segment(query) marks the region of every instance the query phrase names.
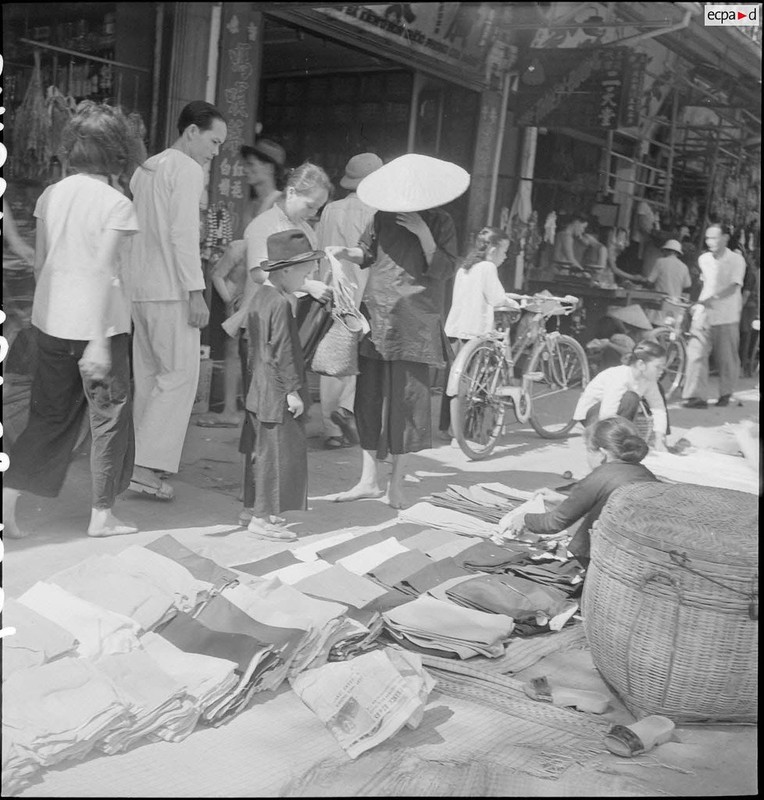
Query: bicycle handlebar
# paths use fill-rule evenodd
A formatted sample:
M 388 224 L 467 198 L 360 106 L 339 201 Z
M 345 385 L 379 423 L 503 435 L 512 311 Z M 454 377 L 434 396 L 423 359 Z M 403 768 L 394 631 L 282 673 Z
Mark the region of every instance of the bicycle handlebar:
M 534 303 L 549 302 L 556 302 L 567 307 L 548 312 L 548 315 L 567 314 L 571 313 L 579 303 L 579 298 L 572 295 L 567 295 L 563 297 L 557 296 L 540 294 L 534 295 L 528 295 L 506 292 L 506 296 L 520 303 L 520 308 L 524 310 L 528 306 Z

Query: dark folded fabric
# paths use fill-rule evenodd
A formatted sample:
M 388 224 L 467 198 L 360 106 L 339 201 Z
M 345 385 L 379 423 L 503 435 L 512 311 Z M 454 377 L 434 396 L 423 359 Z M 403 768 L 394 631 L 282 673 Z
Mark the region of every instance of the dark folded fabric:
M 161 636 L 185 652 L 201 654 L 229 660 L 235 662 L 239 673 L 245 672 L 255 656 L 268 646 L 250 636 L 236 633 L 224 633 L 211 629 L 184 612 L 179 612 L 173 619 L 156 631 Z
M 271 626 L 254 619 L 237 606 L 221 595 L 216 595 L 207 603 L 197 615 L 196 619 L 210 629 L 226 633 L 233 633 L 246 635 L 266 645 L 272 645 L 285 662 L 290 657 L 305 635 L 303 630 Z
M 455 602 L 484 612 L 503 614 L 516 619 L 534 621 L 537 611 L 552 617 L 564 610 L 566 595 L 552 587 L 547 587 L 513 576 L 491 574 L 478 576 L 457 584 L 446 591 L 447 597 Z
M 318 558 L 333 564 L 340 559 L 353 554 L 368 547 L 382 542 L 391 537 L 386 531 L 373 531 L 361 535 L 319 551 L 317 551 Z
M 185 546 L 172 536 L 167 534 L 143 546 L 173 560 L 185 567 L 195 578 L 211 583 L 218 589 L 230 584 L 238 582 L 238 576 L 233 572 L 219 565 L 215 562 L 196 553 Z
M 387 536 L 395 538 L 397 541 L 402 542 L 420 533 L 425 530 L 425 526 L 415 523 L 398 523 L 387 528 L 383 531 Z
M 459 565 L 453 558 L 449 557 L 432 563 L 404 579 L 395 587 L 408 594 L 417 596 L 426 592 L 430 589 L 449 579 L 473 574 Z
M 489 541 L 482 541 L 475 544 L 453 557 L 455 562 L 466 569 L 473 571 L 503 571 L 509 564 L 521 564 L 530 562 L 530 554 L 527 547 L 517 546 L 516 547 L 499 545 Z
M 418 550 L 414 550 L 404 553 L 399 553 L 383 562 L 370 570 L 366 574 L 382 585 L 391 588 L 395 587 L 402 580 L 433 563 L 424 553 Z
M 296 558 L 291 550 L 284 550 L 258 561 L 235 565 L 234 568 L 255 576 L 262 576 L 273 571 L 302 562 Z
M 422 654 L 443 658 L 454 659 L 460 658 L 455 652 L 446 650 L 428 648 L 414 643 L 401 633 L 391 630 L 386 627 L 380 635 L 379 640 L 380 642 L 388 641 L 399 645 L 408 650 Z
M 411 602 L 411 595 L 403 592 L 395 588 L 391 588 L 387 593 L 381 596 L 365 606 L 362 611 L 381 613 L 397 607 L 406 603 Z

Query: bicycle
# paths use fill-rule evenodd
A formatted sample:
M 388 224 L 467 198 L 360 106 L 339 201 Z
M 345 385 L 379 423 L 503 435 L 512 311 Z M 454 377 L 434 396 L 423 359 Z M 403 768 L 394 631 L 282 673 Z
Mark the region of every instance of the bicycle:
M 693 304 L 682 301 L 676 298 L 667 298 L 666 302 L 676 307 L 677 312 L 667 314 L 663 324 L 653 329 L 651 336 L 666 350 L 666 368 L 659 381 L 667 401 L 679 390 L 683 383 L 685 375 L 687 360 L 687 342 L 689 338 L 689 332 L 687 322 L 687 311 Z
M 571 314 L 580 301 L 574 296 L 559 297 L 539 294 L 532 296 L 508 293 L 508 297 L 520 302 L 520 308 L 506 312 L 497 312 L 497 316 L 508 315 L 507 324 L 467 342 L 459 352 L 451 369 L 446 391 L 451 397 L 451 414 L 455 437 L 465 455 L 474 460 L 486 458 L 493 450 L 502 431 L 508 407 L 512 408 L 519 423 L 529 422 L 539 436 L 550 439 L 563 439 L 574 426 L 573 414 L 581 392 L 589 379 L 588 361 L 582 346 L 570 336 L 546 329 L 547 320 Z M 523 368 L 519 381 L 516 375 L 517 363 L 527 357 L 527 368 Z M 512 345 L 511 324 L 518 320 L 515 341 Z

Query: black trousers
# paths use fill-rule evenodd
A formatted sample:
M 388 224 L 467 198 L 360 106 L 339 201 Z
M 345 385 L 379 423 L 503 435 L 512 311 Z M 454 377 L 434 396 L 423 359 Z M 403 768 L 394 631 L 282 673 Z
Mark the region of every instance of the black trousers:
M 633 422 L 640 407 L 641 399 L 639 395 L 632 391 L 626 391 L 621 400 L 618 407 L 617 414 L 628 420 Z M 587 413 L 583 424 L 587 427 L 597 422 L 599 418 L 600 403 L 596 403 Z M 658 384 L 659 391 L 665 403 L 665 394 L 662 386 Z M 667 411 L 667 426 L 666 435 L 670 434 L 671 430 Z
M 129 364 L 129 335 L 120 334 L 110 338 L 112 364 L 110 373 L 104 380 L 94 381 L 82 375 L 78 363 L 87 345 L 87 341 L 60 339 L 35 329 L 38 348 L 38 361 L 32 384 L 29 419 L 26 427 L 14 444 L 10 456 L 10 465 L 4 477 L 4 486 L 47 497 L 57 497 L 64 482 L 85 412 L 89 413 L 92 437 L 91 460 L 92 486 L 92 507 L 102 509 L 111 508 L 118 494 L 127 489 L 132 473 L 135 455 Z

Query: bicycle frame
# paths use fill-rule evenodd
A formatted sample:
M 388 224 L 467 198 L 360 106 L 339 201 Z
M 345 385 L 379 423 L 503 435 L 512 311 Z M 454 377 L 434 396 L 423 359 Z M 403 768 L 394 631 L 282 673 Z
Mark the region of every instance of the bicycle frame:
M 494 371 L 487 395 L 501 398 L 505 402 L 512 402 L 518 421 L 522 423 L 527 422 L 531 414 L 531 385 L 539 376 L 535 374 L 526 372 L 522 375 L 518 386 L 514 374 L 514 369 L 516 361 L 539 342 L 555 334 L 546 331 L 545 326 L 546 320 L 553 316 L 567 315 L 575 309 L 579 299 L 571 296 L 554 297 L 507 294 L 510 298 L 519 302 L 521 310 L 525 310 L 529 305 L 545 301 L 554 301 L 558 304 L 554 309 L 534 311 L 528 323 L 528 328 L 512 346 L 510 325 L 503 331 L 494 330 L 478 338 L 479 343 L 488 341 L 500 343 L 505 366 L 509 377 L 509 384 L 499 386 L 501 370 Z M 473 348 L 462 348 L 452 365 L 445 393 L 451 396 L 457 395 L 459 385 L 467 360 L 467 352 L 471 353 Z

